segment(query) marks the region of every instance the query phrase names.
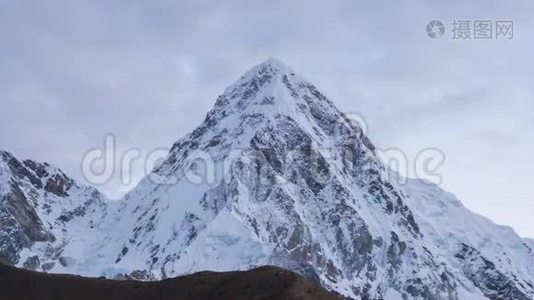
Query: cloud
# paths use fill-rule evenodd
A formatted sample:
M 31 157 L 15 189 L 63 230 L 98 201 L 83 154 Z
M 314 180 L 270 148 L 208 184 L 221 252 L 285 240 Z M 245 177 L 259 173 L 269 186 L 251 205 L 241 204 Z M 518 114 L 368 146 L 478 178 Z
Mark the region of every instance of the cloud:
M 512 145 L 517 142 L 517 139 L 512 136 L 513 135 L 508 134 L 495 130 L 491 131 L 489 131 L 481 132 L 475 135 L 474 136 L 474 137 L 486 142 L 491 146 L 507 146 Z
M 517 214 L 534 207 L 521 199 L 533 199 L 534 195 L 510 181 L 497 190 L 486 183 L 506 176 L 522 183 L 532 179 L 533 160 L 523 155 L 520 163 L 502 164 L 503 158 L 514 157 L 532 145 L 534 93 L 532 84 L 534 65 L 532 58 L 534 23 L 529 12 L 534 8 L 531 2 L 504 3 L 496 1 L 406 2 L 304 1 L 272 1 L 261 3 L 246 1 L 209 2 L 205 1 L 21 1 L 1 2 L 0 17 L 0 100 L 3 115 L 0 119 L 0 146 L 21 156 L 54 162 L 80 179 L 80 157 L 89 149 L 101 146 L 105 134 L 114 133 L 120 149 L 139 148 L 145 153 L 155 148 L 167 147 L 198 125 L 221 92 L 251 66 L 273 55 L 281 58 L 317 85 L 343 110 L 360 113 L 367 119 L 371 136 L 379 145 L 404 149 L 408 154 L 429 146 L 441 148 L 448 156 L 443 172 L 445 187 L 457 193 L 467 205 L 499 222 L 513 224 L 522 234 L 534 236 L 532 222 L 493 209 L 504 196 L 517 199 Z M 514 40 L 468 41 L 453 41 L 448 34 L 441 40 L 429 39 L 425 33 L 426 24 L 433 19 L 442 20 L 450 31 L 450 23 L 457 18 L 480 19 L 514 19 L 515 35 Z M 115 181 L 100 188 L 116 197 L 125 189 Z M 467 184 L 456 178 L 476 178 Z M 498 166 L 490 170 L 482 168 L 487 164 Z

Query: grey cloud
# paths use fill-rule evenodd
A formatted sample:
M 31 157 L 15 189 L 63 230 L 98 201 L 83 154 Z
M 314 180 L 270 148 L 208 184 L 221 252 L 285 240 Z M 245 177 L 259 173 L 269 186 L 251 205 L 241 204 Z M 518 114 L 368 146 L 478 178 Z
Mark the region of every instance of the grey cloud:
M 461 196 L 468 206 L 502 223 L 513 224 L 522 234 L 534 236 L 533 224 L 502 214 L 477 200 L 488 199 L 485 203 L 497 203 L 506 189 L 512 198 L 525 199 L 514 187 L 493 191 L 481 180 L 466 184 L 454 179 L 463 176 L 497 179 L 505 173 L 521 182 L 533 177 L 525 171 L 534 168 L 533 160 L 523 159 L 520 165 L 511 163 L 489 171 L 472 168 L 467 172 L 463 166 L 489 164 L 500 166 L 500 161 L 533 145 L 533 78 L 534 26 L 531 14 L 534 4 L 529 1 L 506 3 L 498 1 L 454 1 L 436 3 L 416 1 L 391 2 L 329 1 L 271 1 L 267 2 L 235 1 L 216 2 L 210 1 L 22 1 L 0 1 L 0 103 L 3 111 L 0 120 L 0 146 L 21 156 L 50 161 L 63 167 L 70 173 L 81 178 L 79 166 L 82 154 L 89 149 L 101 146 L 105 133 L 114 133 L 121 149 L 136 147 L 146 152 L 158 147 L 167 147 L 200 123 L 220 92 L 251 66 L 271 56 L 279 57 L 316 84 L 344 110 L 361 113 L 368 121 L 372 138 L 380 145 L 400 147 L 411 153 L 428 146 L 435 146 L 445 151 L 448 157 L 444 178 L 445 186 Z M 428 20 L 441 19 L 448 25 L 455 18 L 509 18 L 515 21 L 515 39 L 510 41 L 454 41 L 447 37 L 440 40 L 429 40 L 424 30 Z M 116 196 L 125 189 L 115 181 L 100 189 Z M 499 140 L 512 142 L 504 149 L 495 149 L 487 145 Z
M 508 134 L 496 130 L 490 131 L 481 132 L 473 136 L 486 142 L 492 146 L 506 146 L 511 145 L 517 142 L 517 139 L 512 136 L 513 135 Z

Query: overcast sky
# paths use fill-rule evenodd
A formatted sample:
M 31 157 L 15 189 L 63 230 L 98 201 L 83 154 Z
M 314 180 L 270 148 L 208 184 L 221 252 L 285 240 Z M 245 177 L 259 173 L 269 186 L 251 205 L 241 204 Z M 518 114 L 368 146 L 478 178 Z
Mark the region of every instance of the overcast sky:
M 80 164 L 83 154 L 93 147 L 101 147 L 106 133 L 115 134 L 120 154 L 133 146 L 145 152 L 158 148 L 166 148 L 200 123 L 220 93 L 250 67 L 270 57 L 278 57 L 316 85 L 343 110 L 364 115 L 372 139 L 382 150 L 397 146 L 413 158 L 422 149 L 435 146 L 447 156 L 440 170 L 443 177 L 442 186 L 457 195 L 467 207 L 501 224 L 511 225 L 523 236 L 534 237 L 534 160 L 532 156 L 534 145 L 534 2 L 494 1 L 353 1 L 65 1 L 0 1 L 0 148 L 13 152 L 16 156 L 51 162 L 81 180 Z M 514 20 L 514 39 L 473 40 L 452 39 L 452 21 L 463 20 Z M 430 39 L 425 32 L 426 24 L 435 18 L 445 23 L 445 35 L 440 39 Z M 131 187 L 114 180 L 99 188 L 114 199 Z

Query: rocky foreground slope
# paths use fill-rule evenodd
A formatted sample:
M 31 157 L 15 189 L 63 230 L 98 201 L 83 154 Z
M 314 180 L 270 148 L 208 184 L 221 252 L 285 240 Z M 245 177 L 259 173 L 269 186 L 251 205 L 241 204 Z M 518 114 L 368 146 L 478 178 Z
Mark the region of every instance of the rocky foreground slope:
M 108 203 L 89 188 L 71 183 L 58 190 L 48 183 L 57 173 L 47 165 L 42 173 L 30 163 L 8 163 L 13 159 L 4 159 L 0 167 L 0 201 L 5 208 L 2 220 L 0 253 L 17 265 L 40 270 L 98 276 L 159 279 L 206 270 L 224 271 L 249 269 L 263 265 L 274 265 L 298 272 L 330 289 L 354 299 L 534 299 L 534 254 L 531 241 L 522 239 L 510 228 L 496 225 L 466 209 L 455 197 L 436 186 L 417 179 L 402 180 L 380 160 L 375 147 L 358 125 L 352 122 L 312 84 L 279 61 L 272 59 L 252 68 L 222 94 L 199 127 L 175 143 L 164 162 L 118 203 Z
M 122 281 L 91 278 L 85 278 L 77 276 L 45 274 L 17 269 L 0 264 L 0 289 L 2 299 L 33 300 L 37 299 L 48 300 L 141 300 L 149 300 L 153 299 L 164 300 L 246 300 L 254 299 L 273 300 L 332 300 L 341 299 L 338 295 L 328 292 L 318 285 L 295 273 L 275 267 L 264 267 L 248 271 L 219 273 L 209 272 L 203 272 L 181 277 L 154 282 Z

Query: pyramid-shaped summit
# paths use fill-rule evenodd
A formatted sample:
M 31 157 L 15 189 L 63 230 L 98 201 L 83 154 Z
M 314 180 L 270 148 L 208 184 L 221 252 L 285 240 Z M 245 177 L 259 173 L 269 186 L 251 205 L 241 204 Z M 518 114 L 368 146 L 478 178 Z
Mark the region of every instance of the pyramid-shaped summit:
M 309 144 L 317 143 L 316 147 L 324 149 L 333 147 L 341 143 L 359 143 L 359 139 L 363 140 L 364 147 L 373 150 L 373 146 L 363 134 L 358 126 L 346 119 L 345 115 L 336 108 L 333 103 L 312 84 L 297 74 L 288 66 L 276 59 L 269 59 L 246 72 L 238 81 L 229 87 L 217 99 L 213 109 L 208 113 L 204 122 L 190 134 L 173 145 L 167 162 L 157 170 L 157 173 L 175 171 L 180 168 L 175 166 L 184 156 L 176 152 L 181 149 L 187 152 L 192 150 L 182 146 L 192 144 L 196 152 L 209 152 L 209 155 L 220 156 L 239 150 L 250 149 L 252 138 L 256 137 L 256 143 L 262 137 L 257 133 L 262 132 L 266 134 L 279 132 L 285 134 L 279 138 L 290 140 L 300 136 L 309 140 Z
M 269 58 L 263 62 L 253 67 L 243 74 L 240 80 L 249 80 L 259 75 L 266 73 L 270 73 L 271 75 L 275 75 L 282 74 L 295 76 L 296 75 L 291 67 L 286 64 L 278 58 Z
M 224 91 L 223 95 L 219 96 L 214 109 L 209 115 L 219 113 L 225 116 L 238 114 L 244 114 L 259 113 L 264 115 L 271 114 L 279 114 L 297 118 L 297 113 L 312 113 L 311 109 L 322 106 L 324 110 L 335 110 L 333 104 L 323 95 L 319 92 L 315 86 L 294 72 L 290 67 L 277 59 L 272 58 L 260 64 L 255 66 L 245 73 L 239 80 Z
M 433 185 L 412 178 L 403 185 L 391 179 L 399 178 L 380 161 L 372 144 L 359 127 L 351 122 L 314 86 L 278 60 L 270 59 L 248 71 L 219 97 L 201 125 L 173 145 L 165 161 L 120 202 L 110 204 L 94 230 L 101 232 L 85 240 L 87 252 L 79 255 L 79 247 L 64 247 L 62 256 L 74 258 L 64 265 L 58 263 L 51 271 L 64 271 L 92 276 L 126 274 L 151 278 L 161 278 L 206 270 L 220 271 L 252 268 L 261 265 L 275 265 L 299 272 L 352 299 L 534 299 L 534 255 L 527 243 L 506 227 L 500 227 L 464 208 L 455 197 Z M 37 251 L 35 255 L 44 263 L 54 262 L 54 258 Z

